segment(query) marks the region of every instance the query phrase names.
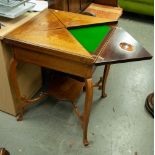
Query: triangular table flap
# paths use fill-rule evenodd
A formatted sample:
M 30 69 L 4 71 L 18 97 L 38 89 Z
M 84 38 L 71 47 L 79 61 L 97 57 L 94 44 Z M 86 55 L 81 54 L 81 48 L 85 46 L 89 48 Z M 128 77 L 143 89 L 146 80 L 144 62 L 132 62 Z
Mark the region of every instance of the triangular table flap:
M 25 27 L 24 31 L 27 31 L 27 28 L 30 32 L 30 30 L 33 31 L 37 31 L 38 29 L 41 30 L 45 31 L 50 30 L 63 28 L 65 27 L 57 18 L 50 10 L 46 9 L 46 10 L 42 12 L 34 18 L 33 18 L 22 26 L 23 27 Z M 20 26 L 19 29 L 21 29 Z
M 53 12 L 57 17 L 65 26 L 66 27 L 68 28 L 73 27 L 78 27 L 86 25 L 90 25 L 111 22 L 115 22 L 113 21 L 115 20 L 111 21 L 111 19 L 106 18 L 102 18 L 90 16 L 76 13 L 68 12 L 57 10 L 52 10 Z
M 117 26 L 113 31 L 111 36 L 110 34 L 110 39 L 107 40 L 109 40 L 106 44 L 106 46 L 104 46 L 99 49 L 100 51 L 100 56 L 98 60 L 97 60 L 95 64 L 98 65 L 110 64 L 121 63 L 127 62 L 144 60 L 151 59 L 152 57 L 152 55 L 145 50 L 141 44 L 137 41 L 127 32 L 122 28 L 119 28 Z M 105 44 L 104 41 L 103 44 Z
M 104 5 L 93 3 L 91 3 L 84 11 L 84 12 L 88 12 L 93 14 L 98 17 L 103 18 L 107 18 L 112 21 L 118 20 L 121 15 L 122 15 L 122 10 L 123 12 L 122 8 L 118 7 L 116 7 Z

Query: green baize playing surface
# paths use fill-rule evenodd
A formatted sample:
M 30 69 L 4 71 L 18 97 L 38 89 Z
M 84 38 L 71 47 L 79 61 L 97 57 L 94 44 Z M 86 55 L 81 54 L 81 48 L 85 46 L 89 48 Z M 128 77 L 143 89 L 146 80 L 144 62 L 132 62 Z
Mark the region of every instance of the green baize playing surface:
M 80 43 L 89 53 L 92 53 L 96 51 L 96 50 L 102 42 L 108 33 L 111 29 L 111 27 L 106 25 L 92 25 L 94 26 L 82 27 L 78 27 L 70 29 L 69 30 L 69 31 Z

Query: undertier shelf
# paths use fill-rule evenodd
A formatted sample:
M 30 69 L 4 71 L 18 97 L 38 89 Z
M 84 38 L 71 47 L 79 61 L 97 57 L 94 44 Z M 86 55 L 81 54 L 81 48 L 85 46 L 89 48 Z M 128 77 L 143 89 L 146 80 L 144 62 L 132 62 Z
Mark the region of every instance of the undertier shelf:
M 49 85 L 48 92 L 49 95 L 61 100 L 65 100 L 73 102 L 75 102 L 80 95 L 80 94 L 82 91 L 84 86 L 84 82 L 82 82 L 78 80 L 68 76 L 54 76 L 51 80 Z

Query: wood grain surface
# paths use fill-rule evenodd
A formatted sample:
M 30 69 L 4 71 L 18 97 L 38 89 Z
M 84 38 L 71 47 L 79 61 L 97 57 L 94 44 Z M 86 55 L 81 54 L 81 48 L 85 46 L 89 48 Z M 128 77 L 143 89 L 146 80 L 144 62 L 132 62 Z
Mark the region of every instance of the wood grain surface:
M 68 27 L 66 28 L 78 26 L 97 24 L 102 23 L 111 22 L 111 20 L 105 17 L 103 18 L 96 17 L 85 15 L 75 13 L 62 11 L 57 10 L 53 10 L 53 12 L 57 17 L 65 26 L 66 27 Z
M 31 49 L 38 51 L 40 50 L 43 54 L 44 53 L 51 55 L 55 55 L 59 57 L 64 57 L 69 58 L 73 56 L 76 56 L 72 59 L 83 62 L 92 62 L 92 57 L 83 47 L 68 31 L 59 21 L 55 16 L 51 10 L 46 10 L 34 19 L 28 22 L 9 34 L 5 37 L 8 40 L 12 43 L 16 44 L 18 46 L 24 46 L 24 44 L 26 48 Z
M 106 18 L 110 20 L 111 21 L 117 21 L 120 17 L 121 16 L 123 11 L 122 8 L 118 7 L 108 6 L 109 5 L 104 5 L 93 3 L 91 3 L 85 10 L 85 12 L 89 12 L 93 14 L 98 17 L 102 18 Z

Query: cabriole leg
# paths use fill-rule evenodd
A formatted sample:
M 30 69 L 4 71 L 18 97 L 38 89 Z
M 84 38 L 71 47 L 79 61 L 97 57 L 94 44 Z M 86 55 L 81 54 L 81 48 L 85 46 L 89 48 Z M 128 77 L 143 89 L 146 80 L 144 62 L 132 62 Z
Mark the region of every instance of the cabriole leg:
M 16 115 L 17 121 L 21 121 L 23 118 L 23 110 L 21 102 L 22 102 L 21 99 L 20 91 L 19 88 L 17 78 L 17 67 L 18 63 L 16 59 L 14 58 L 12 58 L 10 65 L 10 82 L 13 92 L 14 95 L 17 99 L 18 100 L 16 104 L 15 103 L 15 108 L 17 112 L 17 117 Z
M 88 126 L 90 113 L 92 103 L 93 93 L 93 84 L 92 79 L 86 79 L 85 83 L 86 93 L 85 102 L 83 115 L 82 119 L 83 117 L 83 142 L 86 147 L 89 143 L 87 137 Z

